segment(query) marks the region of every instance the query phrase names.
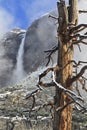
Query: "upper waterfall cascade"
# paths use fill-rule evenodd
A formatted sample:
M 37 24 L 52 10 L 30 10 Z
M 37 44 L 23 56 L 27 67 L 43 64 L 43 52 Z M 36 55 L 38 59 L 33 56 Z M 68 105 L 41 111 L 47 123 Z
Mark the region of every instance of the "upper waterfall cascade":
M 23 38 L 19 48 L 17 58 L 16 71 L 21 77 L 19 78 L 22 78 L 23 74 L 23 61 L 24 47 L 24 39 L 26 38 Z
M 23 38 L 19 47 L 19 48 L 16 60 L 17 61 L 15 69 L 13 75 L 13 83 L 17 83 L 21 81 L 26 75 L 25 70 L 24 72 L 23 61 L 24 47 L 24 45 L 25 37 L 26 33 Z

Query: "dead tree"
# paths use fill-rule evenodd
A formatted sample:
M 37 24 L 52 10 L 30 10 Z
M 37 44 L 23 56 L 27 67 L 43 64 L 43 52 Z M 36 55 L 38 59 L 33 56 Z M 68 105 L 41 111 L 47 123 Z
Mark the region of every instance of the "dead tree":
M 70 6 L 68 10 L 65 4 L 65 1 L 63 1 L 61 0 L 61 1 L 57 3 L 58 10 L 59 16 L 58 21 L 59 25 L 58 30 L 58 42 L 59 46 L 58 57 L 58 61 L 57 66 L 58 64 L 59 68 L 63 68 L 60 72 L 56 72 L 56 81 L 61 84 L 64 88 L 71 90 L 72 90 L 72 86 L 69 81 L 72 77 L 72 62 L 70 63 L 68 63 L 72 60 L 73 56 L 73 47 L 72 45 L 73 39 L 70 40 L 70 36 L 71 37 L 74 35 L 73 32 L 70 34 L 70 29 L 77 24 L 78 18 L 77 4 L 77 0 L 70 0 L 69 2 Z M 61 91 L 56 87 L 55 102 L 54 119 L 53 129 L 56 130 L 71 130 L 72 124 L 71 125 L 72 115 L 72 105 L 68 105 L 63 111 L 57 111 L 55 110 L 59 107 L 65 106 L 65 105 L 70 103 L 71 101 L 70 97 L 67 95 L 61 90 Z
M 86 24 L 78 25 L 77 27 L 78 19 L 78 0 L 69 0 L 69 7 L 67 8 L 64 0 L 59 0 L 61 1 L 57 3 L 59 17 L 58 18 L 58 25 L 59 23 L 58 30 L 58 48 L 56 47 L 49 51 L 48 49 L 49 55 L 49 60 L 50 62 L 50 57 L 52 53 L 58 49 L 58 57 L 57 66 L 53 68 L 51 68 L 46 71 L 41 75 L 40 74 L 40 79 L 46 75 L 49 71 L 53 71 L 55 76 L 54 80 L 53 81 L 55 85 L 56 91 L 55 90 L 54 105 L 54 113 L 53 126 L 53 130 L 71 130 L 72 128 L 72 105 L 70 105 L 74 102 L 78 103 L 77 100 L 81 100 L 81 98 L 75 95 L 71 94 L 72 88 L 72 83 L 76 81 L 76 80 L 80 80 L 79 78 L 82 76 L 86 68 L 86 66 L 82 68 L 80 72 L 75 76 L 72 75 L 73 67 L 73 63 L 77 63 L 74 61 L 72 61 L 73 57 L 73 47 L 75 44 L 79 46 L 79 44 L 80 42 L 84 44 L 86 44 L 83 40 L 87 38 L 86 34 L 82 36 L 78 33 L 81 31 L 85 29 L 86 28 Z M 47 87 L 47 84 L 43 84 L 43 83 L 39 81 L 39 85 Z M 80 103 L 79 105 L 82 107 Z M 52 18 L 54 18 L 53 15 Z M 62 87 L 60 86 L 61 84 L 62 86 Z
M 57 2 L 58 12 L 59 15 L 57 19 L 56 17 L 50 15 L 50 17 L 51 17 L 58 20 L 58 33 L 57 31 L 58 37 L 58 45 L 53 48 L 49 50 L 45 51 L 48 55 L 48 61 L 47 65 L 50 62 L 51 56 L 55 51 L 58 51 L 58 56 L 57 65 L 54 67 L 49 68 L 39 75 L 39 80 L 37 85 L 39 88 L 30 95 L 34 97 L 34 95 L 38 90 L 42 90 L 41 87 L 49 87 L 53 86 L 55 87 L 55 91 L 54 102 L 52 103 L 47 103 L 44 105 L 50 105 L 52 108 L 54 112 L 53 121 L 53 130 L 71 130 L 72 128 L 72 113 L 73 109 L 72 105 L 73 103 L 77 104 L 81 108 L 80 110 L 86 111 L 87 109 L 81 104 L 83 101 L 82 96 L 81 98 L 80 93 L 78 87 L 78 83 L 79 81 L 83 88 L 83 89 L 87 91 L 87 90 L 85 87 L 85 81 L 87 80 L 83 75 L 86 69 L 87 69 L 87 65 L 83 66 L 78 74 L 77 72 L 77 70 L 73 76 L 73 67 L 74 67 L 76 71 L 78 66 L 79 68 L 79 65 L 86 64 L 87 64 L 87 61 L 79 61 L 77 64 L 77 62 L 73 60 L 73 55 L 74 45 L 78 45 L 80 51 L 80 45 L 78 44 L 83 44 L 87 45 L 87 43 L 83 40 L 87 39 L 87 32 L 84 33 L 86 34 L 81 35 L 80 32 L 87 28 L 87 24 L 83 24 L 77 25 L 78 23 L 78 13 L 85 12 L 86 14 L 86 11 L 78 11 L 78 0 L 69 0 L 69 7 L 66 7 L 65 1 L 63 0 L 59 0 L 61 1 Z M 44 83 L 42 80 L 42 78 L 46 76 L 51 70 L 53 74 L 53 80 L 49 83 Z M 74 82 L 76 82 L 76 86 L 78 93 L 78 95 L 73 92 L 72 87 Z M 33 106 L 32 109 L 34 106 L 33 104 Z

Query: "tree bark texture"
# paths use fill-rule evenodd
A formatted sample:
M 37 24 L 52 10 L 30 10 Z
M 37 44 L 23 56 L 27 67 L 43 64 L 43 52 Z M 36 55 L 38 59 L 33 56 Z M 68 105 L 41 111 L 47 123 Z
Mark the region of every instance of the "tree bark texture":
M 72 90 L 72 86 L 70 85 L 69 84 L 69 80 L 72 76 L 72 63 L 68 64 L 73 58 L 73 47 L 69 48 L 71 45 L 73 41 L 71 40 L 69 40 L 69 28 L 71 27 L 67 26 L 70 24 L 68 23 L 77 24 L 78 17 L 77 6 L 78 0 L 71 0 L 69 1 L 70 7 L 68 10 L 67 8 L 64 1 L 61 0 L 61 1 L 57 3 L 59 17 L 58 18 L 58 24 L 59 22 L 58 31 L 58 44 L 59 48 L 58 53 L 58 60 L 57 64 L 60 68 L 64 68 L 61 71 L 56 73 L 56 81 L 62 85 L 64 87 L 68 89 Z M 67 104 L 71 101 L 70 97 L 65 94 L 60 90 L 56 86 L 56 91 L 54 99 L 55 106 L 54 113 L 53 130 L 71 130 L 72 128 L 72 106 L 70 105 L 67 107 L 62 111 L 58 110 L 57 112 L 58 108 L 62 107 Z M 67 67 L 64 67 L 65 66 Z

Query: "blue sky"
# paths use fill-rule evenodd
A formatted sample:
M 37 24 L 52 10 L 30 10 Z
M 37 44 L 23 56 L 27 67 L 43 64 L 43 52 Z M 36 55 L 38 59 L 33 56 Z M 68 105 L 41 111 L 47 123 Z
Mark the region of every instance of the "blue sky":
M 9 30 L 13 29 L 11 28 L 16 28 L 16 27 L 24 29 L 28 28 L 32 22 L 36 19 L 40 17 L 46 13 L 52 10 L 56 9 L 56 4 L 58 0 L 0 0 L 0 35 L 8 31 Z M 80 4 L 81 6 L 83 5 L 84 7 L 84 4 L 87 5 L 87 0 L 83 0 L 81 1 L 85 1 Z M 65 0 L 67 1 L 69 0 Z
M 3 32 L 1 33 L 8 31 L 10 29 L 18 27 L 21 28 L 25 29 L 30 26 L 31 23 L 36 19 L 40 17 L 46 13 L 54 9 L 56 9 L 56 2 L 59 0 L 0 0 L 0 32 Z

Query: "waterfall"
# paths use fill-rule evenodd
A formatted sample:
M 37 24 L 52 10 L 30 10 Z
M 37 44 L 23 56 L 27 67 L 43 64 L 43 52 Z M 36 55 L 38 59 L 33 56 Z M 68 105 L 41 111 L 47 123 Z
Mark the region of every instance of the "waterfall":
M 25 37 L 26 33 L 23 38 L 19 47 L 19 48 L 16 60 L 17 61 L 15 69 L 13 73 L 12 80 L 12 84 L 15 84 L 21 81 L 26 75 L 25 70 L 24 72 L 23 61 L 24 47 L 24 45 Z
M 23 65 L 23 61 L 24 47 L 24 43 L 25 37 L 23 38 L 18 51 L 17 58 L 16 70 L 14 71 L 18 74 L 17 75 L 18 80 L 21 80 L 24 76 L 24 70 Z

